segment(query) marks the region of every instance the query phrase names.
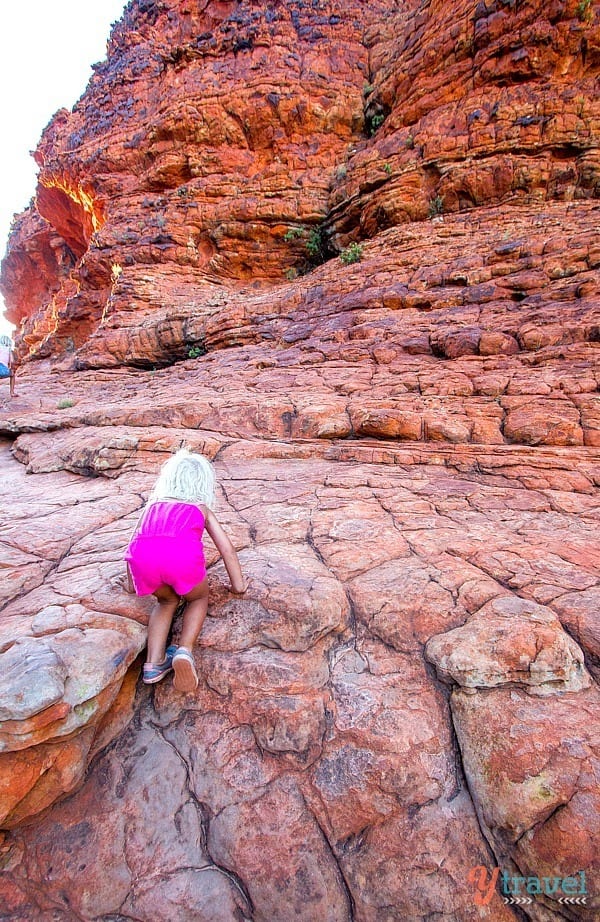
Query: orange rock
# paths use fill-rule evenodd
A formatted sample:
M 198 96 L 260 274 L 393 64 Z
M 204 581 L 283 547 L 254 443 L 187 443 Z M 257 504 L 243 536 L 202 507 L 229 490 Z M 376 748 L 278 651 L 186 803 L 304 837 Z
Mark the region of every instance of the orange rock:
M 427 658 L 435 664 L 440 677 L 467 688 L 520 684 L 526 686 L 530 694 L 553 694 L 556 690 L 577 691 L 589 687 L 590 680 L 585 668 L 582 651 L 562 629 L 555 615 L 541 606 L 508 597 L 499 596 L 486 604 L 464 625 L 446 633 L 430 639 L 426 648 Z
M 588 720 L 594 722 L 598 707 L 597 690 L 593 689 L 574 697 L 557 695 L 546 699 L 542 719 L 536 703 L 539 699 L 521 690 L 500 689 L 486 696 L 467 695 L 462 691 L 453 692 L 453 710 L 467 774 L 477 802 L 482 820 L 502 857 L 513 857 L 524 875 L 570 877 L 583 868 L 588 880 L 597 874 L 598 848 L 598 828 L 595 820 L 579 826 L 582 804 L 587 803 L 592 816 L 596 811 L 597 787 L 591 783 L 589 770 L 597 757 L 597 742 Z M 557 741 L 567 735 L 571 746 L 563 746 Z M 500 712 L 503 716 L 501 728 L 493 717 Z M 548 734 L 548 722 L 560 732 Z
M 528 444 L 577 445 L 583 444 L 583 434 L 578 411 L 570 404 L 561 405 L 554 401 L 523 404 L 519 402 L 508 401 L 507 414 L 503 430 L 508 441 Z

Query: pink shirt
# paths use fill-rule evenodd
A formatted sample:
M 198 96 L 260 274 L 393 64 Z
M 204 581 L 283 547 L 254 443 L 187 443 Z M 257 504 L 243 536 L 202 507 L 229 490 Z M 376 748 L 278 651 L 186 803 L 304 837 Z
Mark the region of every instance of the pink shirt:
M 140 596 L 154 593 L 160 586 L 167 585 L 180 595 L 185 595 L 202 582 L 206 576 L 206 568 L 202 538 L 206 519 L 197 505 L 173 500 L 161 500 L 150 503 L 145 509 L 136 532 L 129 543 L 125 557 L 129 565 L 136 592 Z
M 189 533 L 188 537 L 197 540 L 201 540 L 205 525 L 205 520 L 202 511 L 194 504 L 173 500 L 162 500 L 153 502 L 147 506 L 142 517 L 136 534 L 148 537 L 170 537 L 179 538 Z

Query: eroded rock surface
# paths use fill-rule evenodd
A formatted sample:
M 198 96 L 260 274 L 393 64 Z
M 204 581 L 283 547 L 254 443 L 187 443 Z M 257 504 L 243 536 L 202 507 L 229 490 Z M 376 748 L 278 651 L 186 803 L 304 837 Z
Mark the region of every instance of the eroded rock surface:
M 600 910 L 599 697 L 600 454 L 598 244 L 599 13 L 594 3 L 526 3 L 202 2 L 133 0 L 111 36 L 109 52 L 74 111 L 57 113 L 39 144 L 40 181 L 35 206 L 18 219 L 2 270 L 2 285 L 20 329 L 17 397 L 0 401 L 2 525 L 0 568 L 0 919 L 52 922 L 191 919 L 209 922 L 361 922 L 596 919 Z M 122 554 L 161 462 L 183 443 L 215 460 L 220 485 L 217 513 L 238 549 L 250 586 L 242 599 L 230 595 L 223 565 L 209 546 L 210 610 L 196 653 L 201 680 L 197 695 L 177 695 L 169 679 L 150 690 L 138 681 L 150 602 L 124 592 Z M 488 903 L 479 898 L 473 867 L 527 878 L 586 876 L 586 903 L 562 904 L 557 890 L 514 908 L 496 887 Z
M 231 597 L 221 563 L 211 567 L 212 603 L 197 655 L 202 681 L 197 695 L 181 698 L 167 681 L 151 690 L 138 686 L 135 722 L 93 765 L 81 791 L 6 839 L 8 869 L 3 884 L 17 914 L 62 906 L 66 918 L 142 917 L 173 918 L 185 899 L 198 918 L 333 919 L 423 918 L 432 912 L 469 918 L 511 918 L 498 896 L 488 907 L 475 907 L 467 872 L 474 865 L 490 865 L 487 835 L 499 864 L 529 874 L 569 874 L 574 862 L 593 876 L 598 852 L 594 820 L 597 690 L 583 662 L 585 650 L 561 626 L 562 600 L 597 583 L 597 571 L 582 551 L 597 526 L 599 498 L 586 492 L 523 488 L 517 474 L 484 474 L 436 464 L 345 463 L 316 458 L 256 458 L 258 443 L 239 441 L 222 447 L 216 460 L 221 486 L 219 512 L 237 546 L 251 586 L 243 599 Z M 36 504 L 59 476 L 62 504 L 68 487 L 80 506 L 111 500 L 114 512 L 92 545 L 88 536 L 76 538 L 59 563 L 5 607 L 3 625 L 45 642 L 40 650 L 71 649 L 91 668 L 88 641 L 99 658 L 112 652 L 104 636 L 110 619 L 137 628 L 147 608 L 120 587 L 122 546 L 137 514 L 122 499 L 140 500 L 154 480 L 142 450 L 119 476 L 99 479 L 53 472 L 25 476 L 23 487 L 33 523 Z M 88 750 L 75 763 L 73 747 L 93 746 L 94 716 L 79 734 L 59 735 L 66 717 L 50 717 L 58 704 L 49 698 L 39 715 L 46 728 L 31 726 L 26 740 L 28 776 L 21 770 L 8 825 L 46 805 L 33 766 L 54 760 L 55 797 L 79 783 Z M 24 749 L 7 746 L 0 758 L 13 778 Z M 425 663 L 435 662 L 442 678 L 457 685 L 450 698 Z M 20 641 L 5 652 L 28 663 L 38 650 L 19 650 Z M 139 633 L 122 638 L 133 657 L 144 643 Z M 114 734 L 131 711 L 108 711 Z M 22 466 L 4 456 L 3 467 L 24 477 Z M 97 624 L 98 640 L 85 637 L 84 621 Z M 65 781 L 63 762 L 81 769 Z M 559 547 L 549 554 L 548 530 Z M 167 452 L 172 434 L 161 429 Z M 155 464 L 163 457 L 155 440 Z M 103 674 L 92 658 L 96 680 Z

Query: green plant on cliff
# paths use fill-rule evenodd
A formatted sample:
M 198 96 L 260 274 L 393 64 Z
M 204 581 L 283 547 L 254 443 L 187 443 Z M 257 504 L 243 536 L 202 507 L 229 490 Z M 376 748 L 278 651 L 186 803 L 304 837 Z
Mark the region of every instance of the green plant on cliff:
M 348 247 L 343 249 L 340 253 L 340 259 L 343 264 L 346 265 L 352 264 L 358 262 L 362 259 L 363 247 L 360 243 L 352 242 Z
M 285 242 L 303 241 L 305 251 L 307 255 L 307 262 L 305 268 L 306 272 L 327 261 L 333 254 L 330 248 L 326 232 L 322 225 L 310 228 L 303 226 L 288 229 L 284 237 Z
M 207 349 L 205 343 L 201 341 L 189 348 L 188 353 L 188 358 L 193 359 L 199 358 L 207 353 Z
M 382 125 L 385 120 L 385 115 L 380 112 L 373 114 L 367 114 L 365 117 L 365 129 L 368 136 L 372 137 Z
M 438 195 L 429 200 L 428 214 L 430 218 L 443 214 L 443 196 Z
M 321 264 L 326 260 L 328 251 L 328 244 L 323 227 L 319 226 L 315 228 L 311 228 L 306 241 L 306 249 L 310 257 L 314 264 Z
M 589 23 L 593 20 L 592 0 L 579 0 L 576 9 L 576 14 L 581 22 Z
M 304 236 L 306 232 L 306 227 L 298 227 L 296 228 L 290 228 L 284 236 L 284 241 L 291 242 Z
M 70 398 L 61 398 L 57 404 L 57 409 L 61 409 L 60 410 L 73 407 L 75 402 Z

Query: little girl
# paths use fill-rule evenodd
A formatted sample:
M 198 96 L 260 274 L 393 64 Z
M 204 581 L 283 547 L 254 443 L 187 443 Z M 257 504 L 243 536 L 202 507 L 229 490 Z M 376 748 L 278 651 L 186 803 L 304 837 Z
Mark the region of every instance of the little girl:
M 211 463 L 203 456 L 181 449 L 163 465 L 157 482 L 128 547 L 125 558 L 136 595 L 154 595 L 159 602 L 149 619 L 147 653 L 148 659 L 143 668 L 143 681 L 150 685 L 161 680 L 173 669 L 175 689 L 181 692 L 193 692 L 199 683 L 192 652 L 207 613 L 208 591 L 202 536 L 205 528 L 224 560 L 233 592 L 244 593 L 245 585 L 236 551 L 211 510 L 215 488 L 215 475 Z M 186 602 L 179 645 L 165 648 L 173 617 L 182 597 Z

